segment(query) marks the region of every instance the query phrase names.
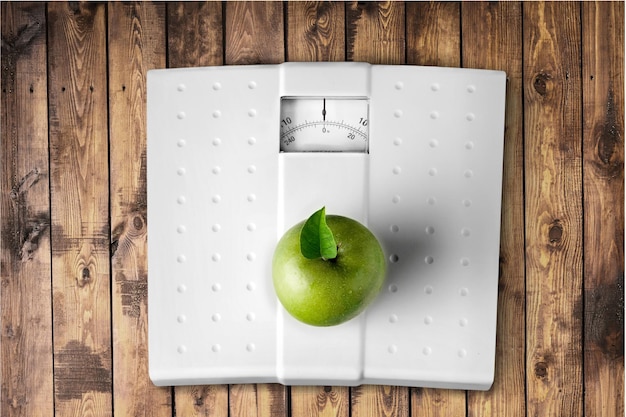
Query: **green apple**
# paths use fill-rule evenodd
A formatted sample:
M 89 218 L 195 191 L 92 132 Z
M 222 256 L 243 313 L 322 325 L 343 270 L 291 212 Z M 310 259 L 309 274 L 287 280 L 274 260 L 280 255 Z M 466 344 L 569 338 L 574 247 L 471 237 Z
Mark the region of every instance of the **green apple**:
M 272 266 L 274 287 L 277 295 L 284 308 L 294 317 L 300 321 L 315 326 L 330 326 L 340 324 L 353 318 L 362 312 L 377 296 L 385 280 L 386 264 L 383 251 L 377 239 L 369 229 L 360 223 L 347 217 L 332 215 L 326 216 L 324 207 L 307 220 L 295 225 L 282 236 L 275 249 Z

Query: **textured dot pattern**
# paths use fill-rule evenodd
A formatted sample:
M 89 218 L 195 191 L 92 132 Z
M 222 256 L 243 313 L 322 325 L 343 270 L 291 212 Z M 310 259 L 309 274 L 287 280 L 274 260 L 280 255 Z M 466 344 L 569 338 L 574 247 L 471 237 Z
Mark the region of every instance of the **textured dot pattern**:
M 275 332 L 275 325 L 266 319 L 275 311 L 275 305 L 267 302 L 271 289 L 259 287 L 253 270 L 268 267 L 275 238 L 266 231 L 276 231 L 275 205 L 276 192 L 263 184 L 276 180 L 277 169 L 261 155 L 276 151 L 264 128 L 268 115 L 274 111 L 265 99 L 268 91 L 277 92 L 276 80 L 269 73 L 253 77 L 230 74 L 195 74 L 162 86 L 168 98 L 162 101 L 163 125 L 157 129 L 158 143 L 153 141 L 155 134 L 150 135 L 152 153 L 150 159 L 158 169 L 150 170 L 150 207 L 162 207 L 164 216 L 151 223 L 151 236 L 159 235 L 159 239 L 150 244 L 153 248 L 168 240 L 174 245 L 173 262 L 162 261 L 160 268 L 151 267 L 151 271 L 163 271 L 158 285 L 151 282 L 152 287 L 173 281 L 173 290 L 156 304 L 171 312 L 170 317 L 177 326 L 172 329 L 162 345 L 181 360 L 197 363 L 200 358 L 214 364 L 237 357 L 235 352 L 245 352 L 253 362 L 246 362 L 240 366 L 262 366 L 275 354 L 265 336 Z M 166 123 L 165 113 L 169 113 L 177 123 Z M 199 323 L 207 327 L 207 332 L 197 332 Z M 238 271 L 232 269 L 233 262 L 242 264 Z M 236 95 L 242 100 L 225 100 Z M 198 242 L 207 242 L 206 246 L 199 247 Z
M 374 87 L 372 101 L 379 97 L 393 97 L 390 113 L 372 127 L 371 160 L 373 185 L 370 197 L 370 218 L 387 220 L 373 226 L 388 255 L 389 282 L 385 295 L 368 318 L 378 314 L 386 318 L 385 337 L 380 340 L 375 332 L 367 342 L 379 347 L 377 351 L 390 353 L 391 345 L 386 341 L 393 340 L 394 358 L 414 361 L 414 355 L 403 352 L 422 352 L 423 365 L 453 363 L 471 356 L 472 333 L 481 329 L 469 324 L 478 321 L 478 326 L 494 320 L 477 307 L 486 300 L 484 277 L 488 275 L 493 289 L 497 280 L 497 248 L 496 233 L 498 229 L 499 209 L 498 193 L 492 194 L 498 183 L 487 179 L 484 175 L 488 169 L 498 178 L 499 172 L 492 145 L 501 143 L 501 138 L 490 130 L 486 121 L 491 117 L 483 100 L 491 87 L 482 80 L 469 80 L 432 72 L 430 78 L 396 77 Z M 489 241 L 491 258 L 487 263 L 484 248 Z M 384 367 L 385 363 L 372 354 L 368 359 Z M 441 333 L 450 334 L 450 343 L 443 343 Z M 410 101 L 410 96 L 421 98 Z M 487 303 L 495 304 L 492 297 Z

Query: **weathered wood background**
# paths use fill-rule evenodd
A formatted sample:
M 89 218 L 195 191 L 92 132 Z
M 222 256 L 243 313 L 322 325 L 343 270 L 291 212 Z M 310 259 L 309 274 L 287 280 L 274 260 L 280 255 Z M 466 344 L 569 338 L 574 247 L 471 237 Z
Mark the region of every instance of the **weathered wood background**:
M 623 416 L 624 408 L 624 2 L 432 3 L 374 2 L 14 3 L 2 2 L 1 243 L 1 416 L 396 416 Z M 496 371 L 494 387 L 486 393 L 384 386 L 340 387 L 285 387 L 273 384 L 156 388 L 147 375 L 146 258 L 146 72 L 151 68 L 270 63 L 316 60 L 471 67 L 506 70 L 508 79 Z

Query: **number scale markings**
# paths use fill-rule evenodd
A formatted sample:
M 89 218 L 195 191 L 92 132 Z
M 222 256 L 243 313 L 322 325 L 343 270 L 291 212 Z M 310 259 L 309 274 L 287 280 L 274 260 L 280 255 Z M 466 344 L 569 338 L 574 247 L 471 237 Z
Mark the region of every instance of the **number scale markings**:
M 280 150 L 286 152 L 303 152 L 310 151 L 333 152 L 367 152 L 368 144 L 368 101 L 361 99 L 290 98 L 282 100 L 281 113 L 281 121 Z

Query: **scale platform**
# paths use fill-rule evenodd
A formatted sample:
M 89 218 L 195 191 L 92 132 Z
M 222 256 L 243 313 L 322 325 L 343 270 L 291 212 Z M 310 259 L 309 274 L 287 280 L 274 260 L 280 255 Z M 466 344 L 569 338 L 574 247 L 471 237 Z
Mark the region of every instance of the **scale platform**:
M 286 63 L 278 65 L 236 66 L 155 70 L 148 73 L 148 256 L 149 376 L 156 385 L 173 385 L 277 382 L 289 385 L 346 385 L 375 384 L 485 390 L 492 386 L 494 375 L 506 75 L 498 71 L 431 67 L 370 65 L 363 63 Z M 274 247 L 284 232 L 324 205 L 327 213 L 351 217 L 368 226 L 380 241 L 388 261 L 386 283 L 376 300 L 360 316 L 334 327 L 313 327 L 297 321 L 284 311 L 273 290 L 271 268 Z

